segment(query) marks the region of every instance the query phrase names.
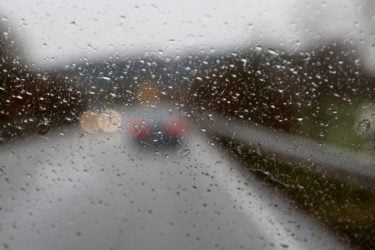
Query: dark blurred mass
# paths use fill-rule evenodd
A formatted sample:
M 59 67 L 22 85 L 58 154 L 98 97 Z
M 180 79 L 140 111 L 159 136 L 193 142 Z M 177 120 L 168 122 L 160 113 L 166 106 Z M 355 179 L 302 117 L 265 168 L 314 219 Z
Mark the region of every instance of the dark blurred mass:
M 35 72 L 30 70 L 28 66 L 23 60 L 16 38 L 11 29 L 4 27 L 0 27 L 0 65 L 1 69 L 0 76 L 0 124 L 1 128 L 0 133 L 1 139 L 4 140 L 19 135 L 28 134 L 39 130 L 40 133 L 47 133 L 50 127 L 59 125 L 68 122 L 74 121 L 84 106 L 82 94 L 72 81 L 57 72 Z

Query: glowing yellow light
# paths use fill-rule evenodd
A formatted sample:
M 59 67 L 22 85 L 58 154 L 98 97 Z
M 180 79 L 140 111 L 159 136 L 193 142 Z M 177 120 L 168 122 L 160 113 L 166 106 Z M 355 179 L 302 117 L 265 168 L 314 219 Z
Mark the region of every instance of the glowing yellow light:
M 138 102 L 142 104 L 143 103 L 148 104 L 152 104 L 156 103 L 160 100 L 159 96 L 159 92 L 158 89 L 155 84 L 151 83 L 152 82 L 148 82 L 144 84 L 143 84 L 136 89 L 136 97 Z

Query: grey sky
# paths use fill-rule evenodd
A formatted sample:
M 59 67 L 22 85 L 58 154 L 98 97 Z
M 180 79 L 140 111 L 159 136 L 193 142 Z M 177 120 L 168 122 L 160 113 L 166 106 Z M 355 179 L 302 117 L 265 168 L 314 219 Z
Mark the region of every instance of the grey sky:
M 116 53 L 123 55 L 146 53 L 162 56 L 170 56 L 196 51 L 208 53 L 213 50 L 235 50 L 243 46 L 258 44 L 295 51 L 318 41 L 337 37 L 360 44 L 361 49 L 366 51 L 366 61 L 371 62 L 371 54 L 367 51 L 372 39 L 368 31 L 372 26 L 370 22 L 364 18 L 363 1 L 355 0 L 336 0 L 318 1 L 296 0 L 214 0 L 210 1 L 196 0 L 183 1 L 179 0 L 57 0 L 2 0 L 0 4 L 1 11 L 21 39 L 29 62 L 41 65 L 60 64 L 73 61 L 78 58 L 98 58 Z

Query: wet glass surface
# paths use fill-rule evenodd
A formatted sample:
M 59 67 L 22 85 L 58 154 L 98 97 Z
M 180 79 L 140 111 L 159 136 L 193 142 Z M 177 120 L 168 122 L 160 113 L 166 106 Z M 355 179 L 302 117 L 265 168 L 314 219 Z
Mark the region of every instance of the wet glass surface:
M 313 2 L 309 1 L 220 1 L 178 3 L 174 1 L 22 1 L 5 1 L 0 4 L 0 249 L 34 250 L 55 249 L 348 249 L 375 249 L 375 161 L 374 31 L 375 4 L 355 0 Z

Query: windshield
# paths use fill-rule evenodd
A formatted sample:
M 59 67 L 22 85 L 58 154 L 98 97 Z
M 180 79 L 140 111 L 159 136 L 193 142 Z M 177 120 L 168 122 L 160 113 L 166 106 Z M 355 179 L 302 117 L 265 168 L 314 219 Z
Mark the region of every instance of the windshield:
M 375 5 L 370 1 L 348 0 L 309 1 L 305 0 L 233 1 L 224 0 L 183 2 L 167 0 L 116 1 L 82 0 L 52 1 L 4 0 L 0 5 L 0 249 L 75 249 L 375 249 L 375 99 L 374 82 Z

